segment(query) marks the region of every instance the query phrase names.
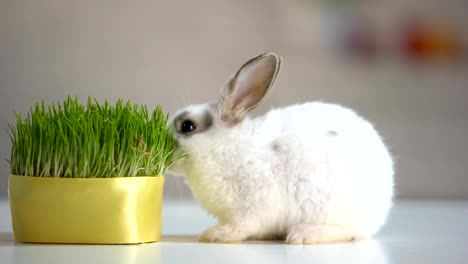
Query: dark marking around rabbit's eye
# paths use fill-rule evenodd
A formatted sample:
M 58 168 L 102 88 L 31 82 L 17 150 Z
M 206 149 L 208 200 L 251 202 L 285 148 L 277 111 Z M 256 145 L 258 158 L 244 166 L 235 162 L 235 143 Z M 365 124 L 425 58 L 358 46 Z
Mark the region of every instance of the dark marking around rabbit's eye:
M 214 121 L 213 116 L 211 112 L 207 110 L 201 114 L 191 114 L 188 110 L 181 113 L 174 119 L 173 123 L 175 128 L 177 132 L 186 136 L 190 136 L 194 134 L 203 132 L 207 130 L 212 126 Z
M 213 122 L 213 117 L 209 111 L 206 111 L 203 116 L 203 122 L 205 130 L 212 126 Z
M 178 124 L 179 126 L 184 120 L 188 119 L 189 114 L 188 111 L 185 111 L 181 113 L 174 119 L 173 123 L 176 128 L 178 128 Z M 177 129 L 178 131 L 180 130 L 178 129 Z
M 335 137 L 339 134 L 337 133 L 339 132 L 331 130 L 327 132 L 328 137 L 329 136 Z

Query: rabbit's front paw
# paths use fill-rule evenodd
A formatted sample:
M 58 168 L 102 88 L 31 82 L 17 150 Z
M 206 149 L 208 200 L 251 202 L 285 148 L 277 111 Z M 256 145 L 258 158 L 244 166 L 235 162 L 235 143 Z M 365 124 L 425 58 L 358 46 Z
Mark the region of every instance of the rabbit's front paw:
M 292 227 L 289 232 L 285 241 L 289 244 L 311 244 L 332 243 L 352 241 L 353 237 L 347 234 L 341 227 L 332 225 L 320 225 L 300 224 Z
M 232 243 L 239 242 L 245 239 L 247 237 L 240 230 L 233 227 L 229 225 L 217 225 L 207 229 L 200 235 L 199 240 L 200 242 L 204 242 L 227 243 Z

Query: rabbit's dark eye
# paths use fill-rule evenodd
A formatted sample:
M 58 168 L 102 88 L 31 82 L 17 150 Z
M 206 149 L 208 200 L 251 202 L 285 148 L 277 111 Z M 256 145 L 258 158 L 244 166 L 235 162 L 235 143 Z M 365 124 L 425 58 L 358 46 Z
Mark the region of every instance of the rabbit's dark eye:
M 188 133 L 194 131 L 196 128 L 197 127 L 195 123 L 190 120 L 186 120 L 182 123 L 181 128 L 181 132 L 184 133 Z

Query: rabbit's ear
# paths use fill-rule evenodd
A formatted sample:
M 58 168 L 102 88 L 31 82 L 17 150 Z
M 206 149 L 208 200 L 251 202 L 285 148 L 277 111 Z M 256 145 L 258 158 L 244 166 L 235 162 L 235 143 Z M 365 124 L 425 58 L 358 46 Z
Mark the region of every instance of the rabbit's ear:
M 238 123 L 244 118 L 246 113 L 256 107 L 265 97 L 272 86 L 280 69 L 281 59 L 279 56 L 273 53 L 267 53 L 256 57 L 246 62 L 234 75 L 229 81 L 227 85 L 222 92 L 221 96 L 218 103 L 218 113 L 221 119 L 233 123 Z

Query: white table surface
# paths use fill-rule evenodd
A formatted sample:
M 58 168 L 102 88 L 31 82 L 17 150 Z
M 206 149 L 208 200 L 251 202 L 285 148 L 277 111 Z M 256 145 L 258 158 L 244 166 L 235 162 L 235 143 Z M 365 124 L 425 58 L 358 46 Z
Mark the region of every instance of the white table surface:
M 25 244 L 15 242 L 12 237 L 10 216 L 7 202 L 3 199 L 0 203 L 0 264 L 21 263 L 42 263 L 46 264 L 61 263 L 200 263 L 313 263 L 370 263 L 374 264 L 383 263 L 468 263 L 468 201 L 400 201 L 395 205 L 385 228 L 373 240 L 339 244 L 299 246 L 287 245 L 280 242 L 253 242 L 238 244 L 208 244 L 196 242 L 196 235 L 205 228 L 215 223 L 213 219 L 205 214 L 196 204 L 187 202 L 165 202 L 163 216 L 163 235 L 162 242 L 137 245 L 60 245 Z

